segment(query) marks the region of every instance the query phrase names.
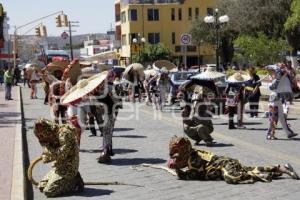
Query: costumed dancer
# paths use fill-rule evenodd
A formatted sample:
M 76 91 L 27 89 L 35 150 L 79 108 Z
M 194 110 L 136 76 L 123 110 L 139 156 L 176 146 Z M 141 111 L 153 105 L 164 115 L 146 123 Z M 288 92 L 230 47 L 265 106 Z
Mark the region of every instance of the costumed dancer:
M 80 192 L 84 190 L 84 184 L 80 174 L 78 170 L 79 166 L 79 148 L 75 136 L 75 131 L 74 127 L 65 124 L 63 125 L 59 125 L 48 120 L 44 119 L 40 119 L 35 122 L 34 127 L 34 133 L 43 149 L 42 158 L 43 162 L 46 163 L 54 162 L 52 168 L 43 179 L 39 182 L 38 187 L 40 191 L 44 193 L 48 197 L 55 197 L 72 193 L 76 192 Z
M 108 72 L 103 72 L 93 76 L 87 79 L 81 80 L 64 95 L 61 100 L 61 103 L 65 105 L 75 105 L 80 103 L 83 97 L 89 96 L 91 102 L 96 101 L 102 103 L 104 120 L 103 133 L 103 151 L 98 159 L 98 163 L 106 163 L 111 161 L 111 156 L 113 155 L 112 146 L 112 134 L 114 126 L 115 120 L 114 113 L 115 115 L 115 109 L 117 106 L 116 102 L 113 97 L 112 90 L 108 83 L 112 81 L 109 79 Z
M 277 107 L 276 102 L 277 94 L 274 92 L 273 91 L 270 95 L 269 100 L 269 106 L 268 104 L 269 109 L 268 113 L 269 121 L 269 127 L 267 133 L 267 138 L 268 140 L 272 140 L 277 139 L 275 136 L 275 132 L 278 122 L 278 105 Z
M 166 67 L 162 67 L 158 76 L 157 81 L 157 85 L 159 89 L 159 110 L 163 110 L 163 108 L 165 105 L 166 97 L 166 93 L 167 93 L 169 89 L 169 85 L 171 81 L 170 80 L 169 75 L 168 77 L 169 72 Z
M 140 88 L 139 88 L 145 77 L 143 65 L 142 65 L 138 63 L 133 63 L 126 68 L 123 74 L 123 76 L 126 80 L 130 82 L 128 86 L 129 96 L 129 98 L 134 104 L 135 100 L 135 94 L 138 93 L 139 93 L 139 101 L 141 97 L 140 90 L 139 92 Z
M 224 156 L 219 156 L 207 151 L 192 148 L 190 141 L 186 138 L 180 137 L 173 137 L 169 144 L 169 151 L 170 159 L 168 162 L 169 167 L 176 170 L 177 175 L 179 179 L 186 180 L 223 180 L 227 183 L 232 184 L 253 183 L 258 181 L 265 182 L 271 182 L 275 178 L 279 177 L 285 174 L 289 175 L 292 179 L 299 179 L 299 177 L 290 164 L 279 165 L 269 166 L 260 166 L 256 167 L 244 166 L 236 159 Z M 182 170 L 187 167 L 187 170 Z
M 62 76 L 61 89 L 61 97 L 75 85 L 77 84 L 78 78 L 81 74 L 81 72 L 79 60 L 75 59 L 68 66 L 64 71 Z M 81 136 L 82 130 L 85 127 L 81 127 L 82 124 L 85 124 L 86 118 L 87 113 L 79 112 L 82 111 L 79 107 L 72 105 L 68 105 L 67 108 L 67 116 L 68 120 L 76 129 L 76 136 L 78 144 L 80 145 Z M 85 123 L 79 123 L 81 119 Z
M 283 129 L 287 135 L 287 138 L 291 138 L 297 136 L 297 134 L 292 131 L 288 125 L 284 113 L 283 105 L 287 100 L 291 98 L 292 94 L 291 82 L 290 81 L 287 75 L 279 66 L 275 65 L 268 65 L 270 66 L 266 66 L 266 68 L 269 72 L 271 75 L 272 79 L 273 79 L 271 84 L 268 88 L 276 94 L 277 95 L 273 95 L 274 97 L 274 104 L 278 109 L 278 118 L 281 124 Z
M 60 118 L 62 124 L 66 124 L 66 115 L 67 107 L 63 105 L 60 104 L 61 94 L 61 84 L 64 84 L 60 81 L 55 81 L 50 85 L 49 92 L 49 100 L 50 110 L 51 110 L 54 117 L 54 119 L 55 123 L 59 124 L 60 122 Z
M 37 84 L 38 84 L 40 80 L 40 76 L 37 68 L 39 67 L 35 66 L 34 67 L 34 68 L 30 76 L 30 80 L 29 82 L 31 90 L 31 96 L 30 94 L 31 99 L 37 99 Z
M 106 76 L 106 80 L 104 83 L 104 88 L 99 88 L 99 89 L 95 91 L 94 96 L 99 103 L 103 104 L 103 115 L 104 125 L 102 129 L 103 131 L 103 143 L 102 148 L 103 150 L 98 160 L 99 163 L 107 163 L 111 161 L 111 156 L 115 155 L 114 154 L 113 149 L 113 143 L 112 139 L 115 122 L 118 114 L 118 110 L 123 107 L 122 106 L 122 100 L 117 94 L 116 88 L 114 84 L 114 81 L 116 77 L 116 74 L 113 69 L 106 73 L 108 74 Z
M 243 124 L 243 118 L 244 106 L 246 102 L 244 97 L 244 93 L 245 83 L 251 78 L 238 72 L 237 72 L 231 76 L 227 79 L 228 84 L 225 90 L 226 95 L 227 93 L 226 104 L 228 109 L 229 121 L 229 129 L 236 129 L 235 125 L 234 124 L 234 114 L 237 113 L 237 128 L 246 128 Z
M 195 141 L 195 145 L 198 145 L 200 141 L 204 141 L 207 146 L 213 146 L 213 139 L 211 134 L 214 130 L 212 120 L 212 116 L 209 110 L 208 105 L 208 100 L 206 94 L 209 94 L 209 89 L 197 84 L 193 84 L 195 80 L 193 80 L 189 83 L 180 88 L 179 99 L 181 99 L 180 103 L 182 111 L 183 122 L 183 126 L 185 134 L 190 138 Z M 190 104 L 184 97 L 188 96 L 187 90 L 192 90 L 192 96 Z

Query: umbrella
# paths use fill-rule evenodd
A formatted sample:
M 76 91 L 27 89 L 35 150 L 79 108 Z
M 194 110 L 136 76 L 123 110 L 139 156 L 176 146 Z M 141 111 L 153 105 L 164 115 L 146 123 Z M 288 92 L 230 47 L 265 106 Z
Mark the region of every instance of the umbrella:
M 100 85 L 104 84 L 107 77 L 108 72 L 106 71 L 101 73 L 100 73 L 93 76 L 87 79 L 85 79 L 81 80 L 67 92 L 62 96 L 61 100 L 61 104 L 65 105 L 74 104 L 80 102 L 83 97 L 88 95 L 94 92 Z M 102 91 L 103 90 L 106 88 L 102 87 Z
M 191 77 L 192 79 L 207 80 L 216 80 L 218 79 L 227 76 L 223 73 L 217 72 L 215 67 L 210 66 L 208 67 L 207 68 L 205 72 L 204 72 Z

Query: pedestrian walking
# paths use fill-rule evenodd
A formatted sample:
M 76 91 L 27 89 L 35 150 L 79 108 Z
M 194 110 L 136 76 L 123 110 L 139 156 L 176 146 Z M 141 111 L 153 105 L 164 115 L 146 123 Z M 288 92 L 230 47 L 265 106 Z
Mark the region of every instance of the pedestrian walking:
M 283 103 L 288 99 L 290 99 L 293 93 L 291 83 L 287 75 L 279 66 L 280 64 L 276 65 L 272 65 L 266 66 L 266 68 L 269 72 L 271 75 L 272 79 L 273 79 L 271 84 L 268 88 L 275 93 L 274 97 L 274 104 L 278 109 L 278 120 L 280 121 L 281 125 L 287 136 L 287 138 L 292 138 L 298 135 L 291 130 L 287 123 L 285 115 L 284 116 Z M 267 138 L 269 134 L 269 132 L 268 131 L 267 134 Z
M 255 67 L 251 66 L 250 68 L 249 66 L 249 74 L 251 78 L 248 82 L 246 87 L 245 88 L 245 97 L 249 102 L 250 111 L 250 115 L 251 119 L 253 116 L 254 118 L 258 117 L 259 101 L 261 95 L 260 90 L 261 83 L 260 80 L 259 76 L 256 74 L 256 70 Z
M 5 71 L 4 76 L 5 92 L 5 100 L 12 100 L 11 93 L 12 88 L 13 84 L 13 74 L 12 67 L 10 67 Z

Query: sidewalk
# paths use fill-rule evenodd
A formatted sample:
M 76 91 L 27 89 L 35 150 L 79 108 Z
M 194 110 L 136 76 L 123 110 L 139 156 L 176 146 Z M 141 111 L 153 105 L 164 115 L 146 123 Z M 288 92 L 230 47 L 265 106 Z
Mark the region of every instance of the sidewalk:
M 14 157 L 15 141 L 16 131 L 17 127 L 20 127 L 21 121 L 20 98 L 20 94 L 19 87 L 14 87 L 12 90 L 12 96 L 13 100 L 9 101 L 5 101 L 4 95 L 3 86 L 0 86 L 0 146 L 0 150 L 1 154 L 0 159 L 0 200 L 7 200 L 11 199 L 11 192 L 13 176 L 13 170 L 14 164 L 13 166 Z M 19 176 L 20 182 L 22 180 Z

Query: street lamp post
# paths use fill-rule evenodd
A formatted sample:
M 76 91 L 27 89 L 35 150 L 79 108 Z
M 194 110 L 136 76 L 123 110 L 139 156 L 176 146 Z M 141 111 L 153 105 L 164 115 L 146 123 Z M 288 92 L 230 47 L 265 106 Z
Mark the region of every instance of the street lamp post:
M 220 38 L 220 30 L 223 26 L 224 25 L 229 21 L 229 17 L 227 15 L 223 15 L 219 17 L 219 11 L 217 7 L 214 11 L 214 12 L 213 16 L 207 16 L 204 18 L 204 22 L 208 24 L 213 28 L 214 28 L 216 37 L 216 67 L 218 71 L 219 69 L 219 56 Z
M 144 45 L 146 41 L 146 39 L 139 34 L 138 33 L 137 38 L 134 38 L 133 37 L 132 42 L 135 46 L 135 48 L 137 44 L 138 46 L 138 53 L 140 59 L 141 51 L 141 44 L 144 48 Z M 132 51 L 131 54 L 132 56 Z

